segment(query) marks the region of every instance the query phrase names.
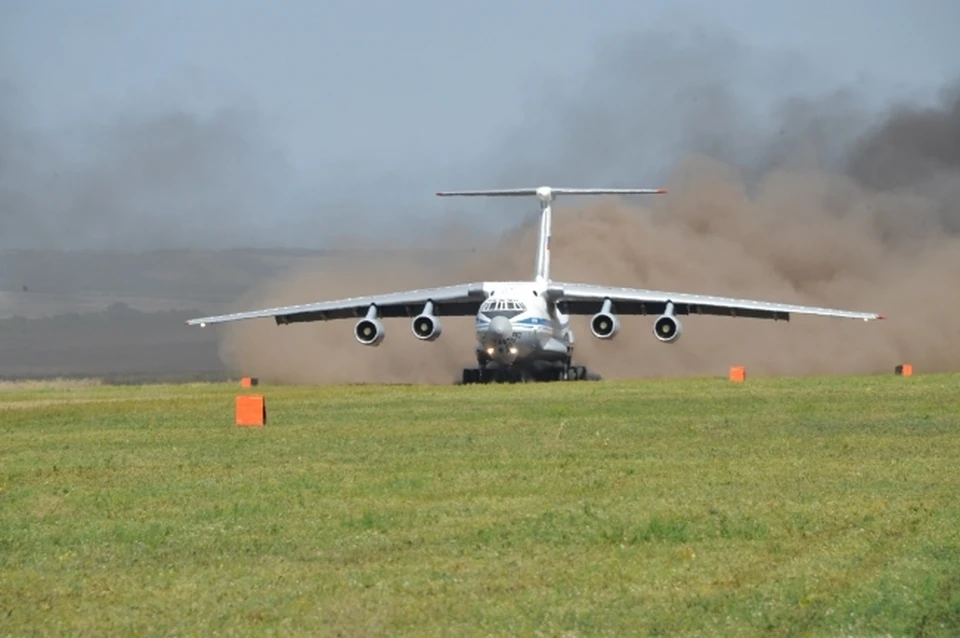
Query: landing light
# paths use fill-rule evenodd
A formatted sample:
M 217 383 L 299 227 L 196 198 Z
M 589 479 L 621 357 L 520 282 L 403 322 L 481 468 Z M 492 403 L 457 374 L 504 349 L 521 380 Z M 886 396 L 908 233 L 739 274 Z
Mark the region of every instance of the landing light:
M 487 354 L 492 355 L 494 354 L 495 349 L 492 347 L 488 347 L 486 350 Z
M 510 354 L 516 354 L 517 352 L 517 348 L 515 347 L 510 347 L 509 350 Z

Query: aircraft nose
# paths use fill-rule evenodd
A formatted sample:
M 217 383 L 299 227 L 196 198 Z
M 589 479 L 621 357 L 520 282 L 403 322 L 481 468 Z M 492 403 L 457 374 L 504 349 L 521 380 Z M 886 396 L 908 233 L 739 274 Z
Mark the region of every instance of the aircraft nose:
M 498 316 L 492 319 L 489 326 L 489 335 L 505 339 L 511 337 L 513 333 L 513 329 L 509 320 L 506 317 Z

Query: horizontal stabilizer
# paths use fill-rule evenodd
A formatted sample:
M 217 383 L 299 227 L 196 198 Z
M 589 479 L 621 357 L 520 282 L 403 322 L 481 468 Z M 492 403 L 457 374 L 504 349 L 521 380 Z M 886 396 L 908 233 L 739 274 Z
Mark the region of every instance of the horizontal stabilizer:
M 444 191 L 437 192 L 437 196 L 536 196 L 550 198 L 556 195 L 601 195 L 648 194 L 666 194 L 666 189 L 660 188 L 568 188 L 540 187 L 534 188 L 496 189 L 476 190 Z
M 662 188 L 551 188 L 552 194 L 575 195 L 632 194 L 666 194 L 666 189 Z
M 441 191 L 436 193 L 439 196 L 529 196 L 537 194 L 537 188 L 520 188 L 516 189 L 484 190 Z

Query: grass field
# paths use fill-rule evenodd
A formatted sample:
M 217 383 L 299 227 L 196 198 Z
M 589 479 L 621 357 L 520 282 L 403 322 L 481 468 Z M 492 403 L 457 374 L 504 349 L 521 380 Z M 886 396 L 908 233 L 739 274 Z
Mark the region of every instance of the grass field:
M 618 635 L 959 635 L 960 627 L 960 375 L 867 378 L 757 379 L 739 385 L 720 379 L 447 387 L 259 387 L 267 398 L 268 425 L 251 429 L 233 426 L 236 384 L 124 387 L 90 384 L 3 385 L 0 395 L 0 635 L 66 634 L 75 635 Z

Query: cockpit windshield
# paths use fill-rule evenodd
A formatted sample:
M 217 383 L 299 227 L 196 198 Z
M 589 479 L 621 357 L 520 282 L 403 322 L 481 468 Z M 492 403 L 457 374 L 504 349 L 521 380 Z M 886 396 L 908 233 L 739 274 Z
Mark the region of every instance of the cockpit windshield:
M 485 301 L 480 308 L 480 312 L 491 318 L 498 316 L 503 316 L 509 318 L 513 317 L 526 311 L 527 309 L 524 303 L 516 300 L 505 298 L 492 298 Z

